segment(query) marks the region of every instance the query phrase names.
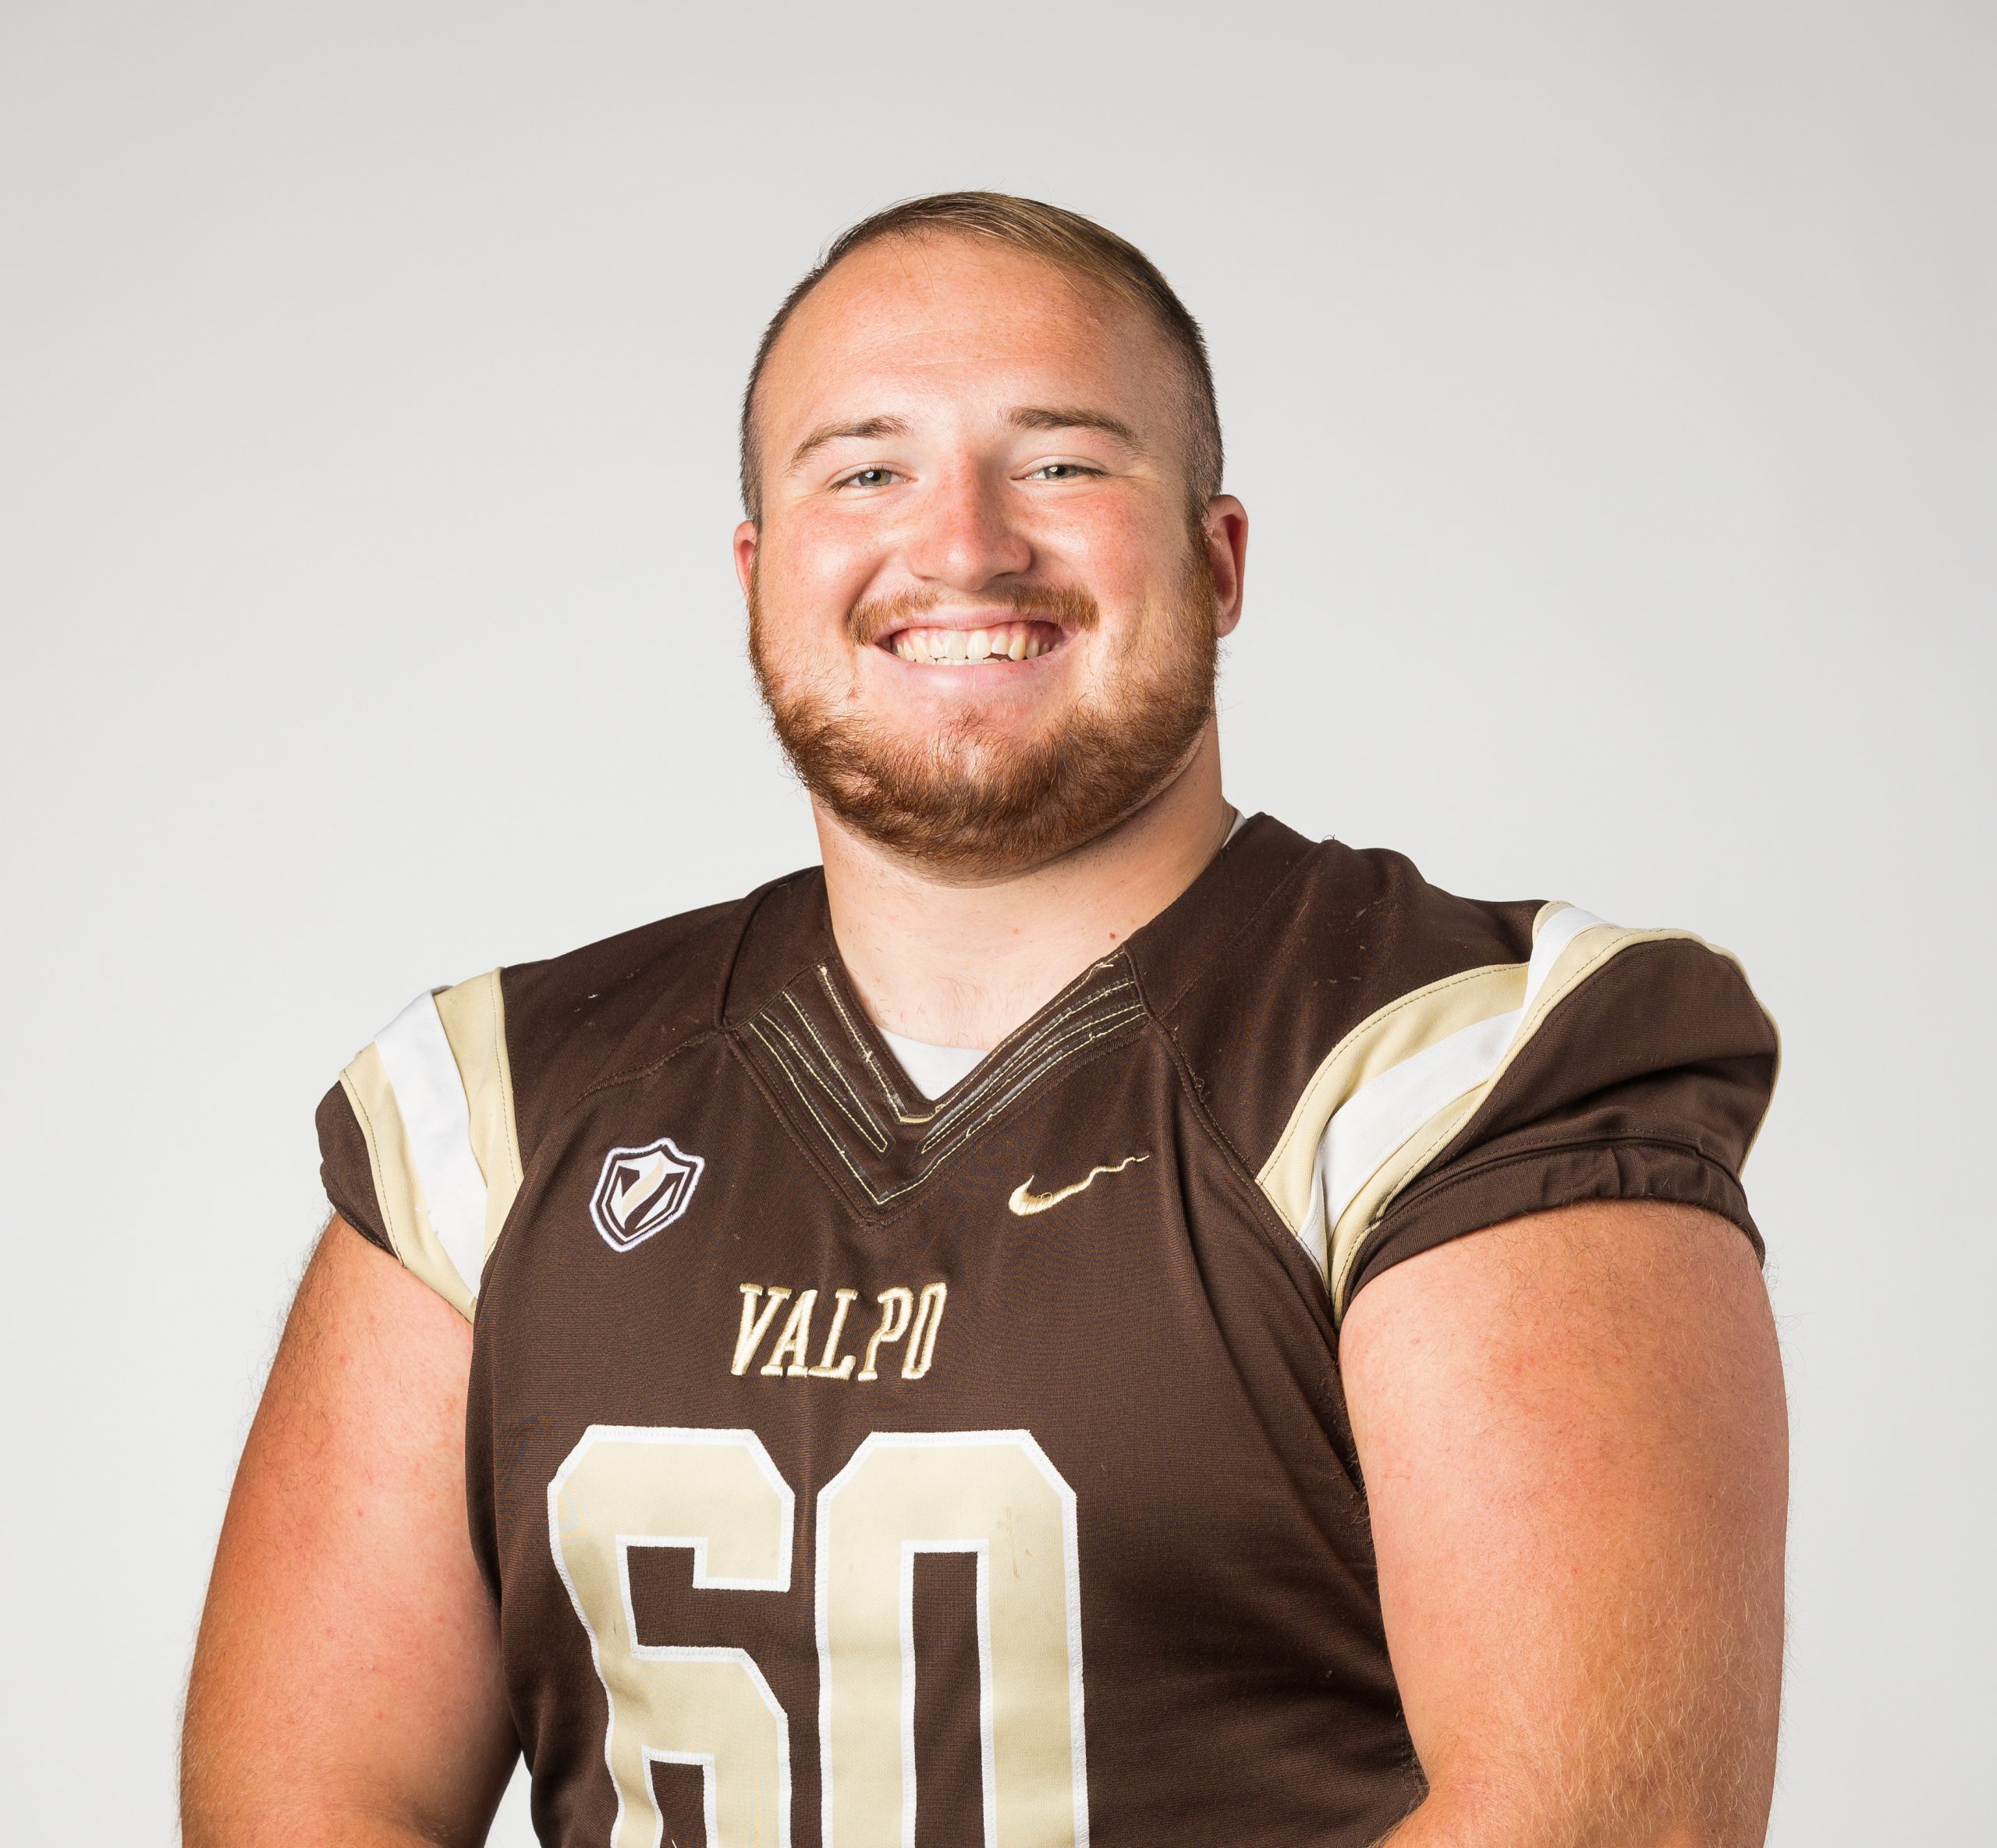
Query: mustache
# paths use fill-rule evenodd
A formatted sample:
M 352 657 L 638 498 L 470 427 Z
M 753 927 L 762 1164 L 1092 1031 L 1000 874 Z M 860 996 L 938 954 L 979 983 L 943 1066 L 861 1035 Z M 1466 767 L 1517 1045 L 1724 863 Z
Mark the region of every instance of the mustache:
M 981 602 L 1005 605 L 1020 617 L 1041 619 L 1074 633 L 1094 628 L 1100 621 L 1099 605 L 1090 593 L 1077 585 L 1006 584 L 979 593 Z M 850 608 L 845 623 L 850 638 L 860 645 L 871 644 L 892 630 L 912 625 L 914 619 L 935 608 L 942 601 L 941 593 L 933 589 L 905 591 L 888 597 L 862 601 Z

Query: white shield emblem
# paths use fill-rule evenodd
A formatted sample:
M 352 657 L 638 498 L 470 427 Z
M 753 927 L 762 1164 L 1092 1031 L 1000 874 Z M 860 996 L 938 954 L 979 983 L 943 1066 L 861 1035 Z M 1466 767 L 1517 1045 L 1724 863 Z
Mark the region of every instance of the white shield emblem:
M 667 1137 L 643 1147 L 615 1148 L 608 1153 L 591 1201 L 591 1215 L 600 1233 L 614 1250 L 626 1251 L 678 1219 L 686 1211 L 704 1165 L 704 1158 L 683 1152 Z

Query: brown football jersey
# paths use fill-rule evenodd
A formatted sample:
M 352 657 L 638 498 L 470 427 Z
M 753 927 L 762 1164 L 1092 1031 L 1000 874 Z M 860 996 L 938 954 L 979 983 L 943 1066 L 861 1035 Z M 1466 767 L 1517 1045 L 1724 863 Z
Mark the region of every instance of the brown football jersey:
M 1684 932 L 1621 929 L 1562 903 L 1470 902 L 1435 889 L 1397 854 L 1315 843 L 1257 816 L 1175 903 L 931 1101 L 908 1081 L 842 972 L 817 868 L 715 907 L 420 998 L 347 1070 L 320 1113 L 327 1190 L 343 1216 L 474 1318 L 467 1484 L 474 1546 L 496 1601 L 509 1690 L 544 1843 L 727 1848 L 1204 1848 L 1223 1840 L 1359 1848 L 1403 1815 L 1422 1791 L 1383 1636 L 1364 1494 L 1341 1388 L 1337 1328 L 1353 1294 L 1399 1259 L 1516 1215 L 1586 1198 L 1654 1197 L 1713 1209 L 1760 1245 L 1737 1177 L 1774 1081 L 1775 1034 L 1733 960 Z

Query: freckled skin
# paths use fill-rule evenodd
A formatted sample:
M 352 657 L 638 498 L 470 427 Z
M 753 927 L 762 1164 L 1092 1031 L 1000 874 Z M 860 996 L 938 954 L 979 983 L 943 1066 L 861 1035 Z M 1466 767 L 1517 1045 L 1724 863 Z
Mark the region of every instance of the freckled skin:
M 1111 694 L 1119 658 L 1169 643 L 1165 615 L 1183 569 L 1187 510 L 1177 360 L 1148 320 L 1037 258 L 955 238 L 892 240 L 856 252 L 807 296 L 772 351 L 757 397 L 764 469 L 763 522 L 738 527 L 734 548 L 746 591 L 753 573 L 778 677 L 911 737 L 925 736 L 968 704 L 1023 736 L 1059 725 L 1077 698 Z M 1020 580 L 1084 587 L 1101 609 L 1100 624 L 1027 672 L 995 675 L 911 668 L 846 635 L 846 613 L 861 601 L 932 592 L 954 608 L 974 608 L 996 580 Z M 1229 633 L 1239 615 L 1238 504 L 1220 496 L 1207 516 L 1207 541 L 1222 591 L 1216 632 Z M 1100 430 L 1019 430 L 1009 416 L 1020 406 L 1098 409 L 1130 425 L 1143 443 L 1140 454 Z M 885 417 L 907 424 L 906 435 L 835 439 L 790 471 L 786 460 L 806 435 L 826 424 Z

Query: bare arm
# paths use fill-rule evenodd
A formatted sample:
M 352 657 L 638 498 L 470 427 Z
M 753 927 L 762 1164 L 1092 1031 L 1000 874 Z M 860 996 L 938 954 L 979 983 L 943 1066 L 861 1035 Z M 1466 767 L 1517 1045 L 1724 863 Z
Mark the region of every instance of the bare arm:
M 504 1698 L 493 1609 L 470 1552 L 464 1502 L 464 1419 L 471 1333 L 453 1310 L 337 1218 L 329 1225 L 302 1282 L 247 1442 L 229 1505 L 197 1646 L 186 1704 L 183 1759 L 183 1828 L 190 1848 L 474 1843 L 483 1840 L 517 1751 Z
M 1453 1242 L 1387 1271 L 1355 1298 L 1340 1339 L 1347 1390 L 1368 1489 L 1389 1650 L 1431 1795 L 1392 1836 L 1393 1848 L 1752 1848 L 1764 1839 L 1772 1784 L 1780 1677 L 1787 1460 L 1785 1404 L 1772 1320 L 1750 1247 L 1733 1225 L 1697 1210 L 1655 1202 L 1595 1202 L 1538 1215 Z

